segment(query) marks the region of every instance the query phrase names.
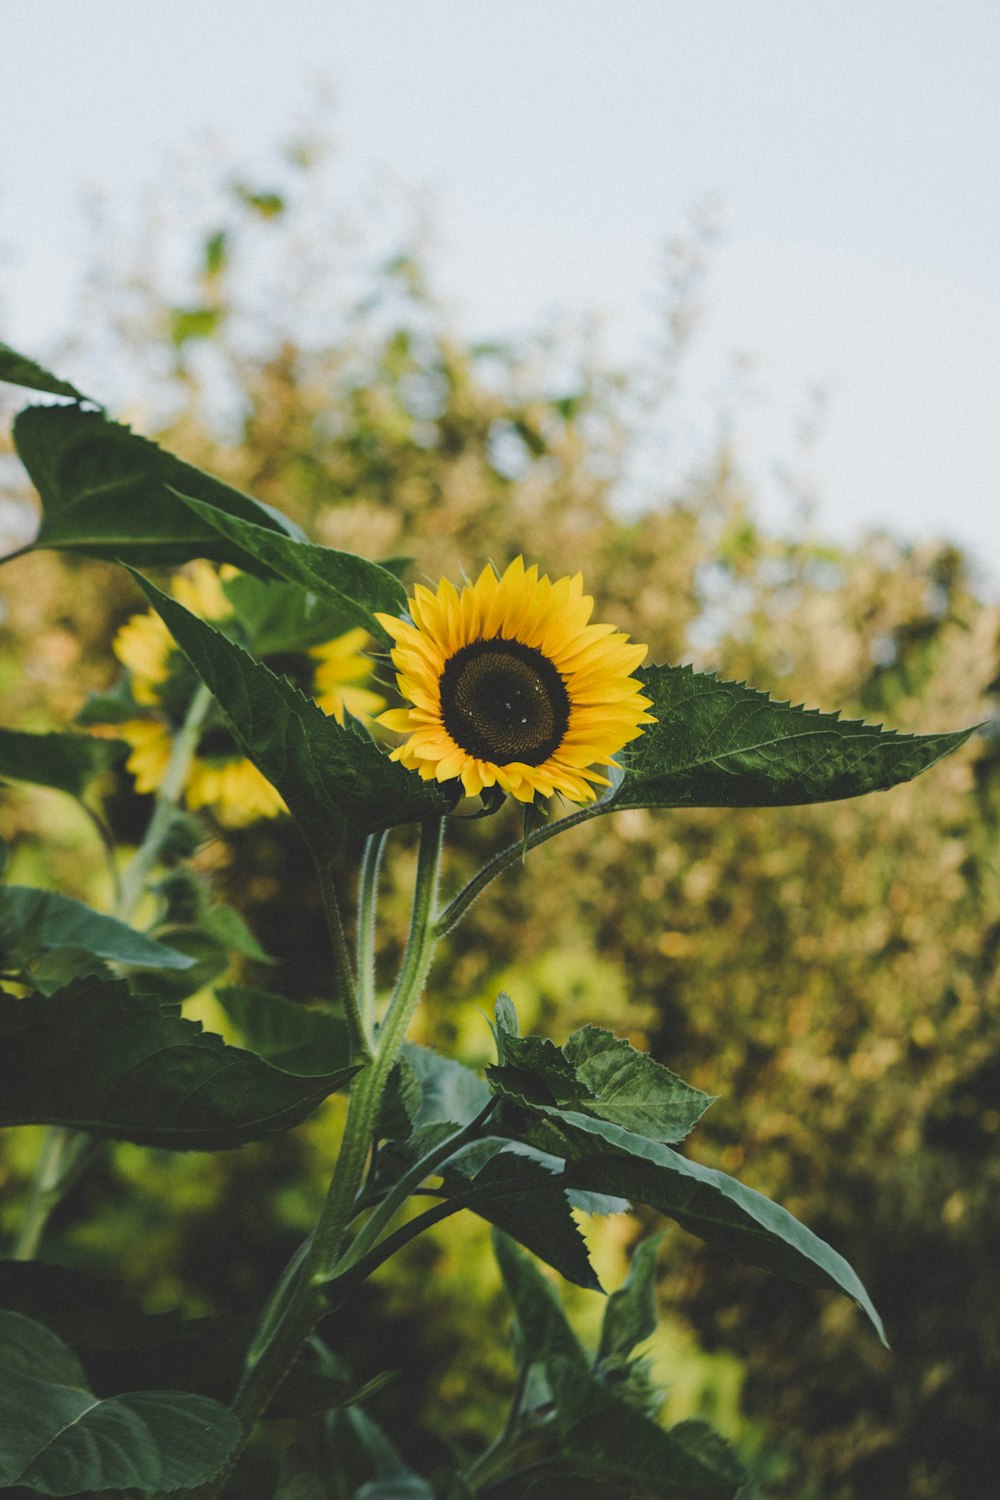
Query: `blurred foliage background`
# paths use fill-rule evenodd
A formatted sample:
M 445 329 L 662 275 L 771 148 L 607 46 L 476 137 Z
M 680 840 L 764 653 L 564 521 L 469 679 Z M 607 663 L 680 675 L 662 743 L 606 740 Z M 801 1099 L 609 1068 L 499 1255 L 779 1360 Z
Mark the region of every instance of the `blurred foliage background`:
M 849 1257 L 884 1314 L 893 1348 L 884 1352 L 849 1303 L 740 1269 L 673 1228 L 661 1259 L 663 1325 L 651 1349 L 671 1419 L 705 1413 L 755 1459 L 775 1498 L 973 1495 L 1000 1466 L 1000 1203 L 999 742 L 989 733 L 915 783 L 855 803 L 767 811 L 628 812 L 545 845 L 476 905 L 439 960 L 417 1035 L 473 1063 L 490 1052 L 484 1012 L 508 988 L 527 1028 L 562 1038 L 587 1020 L 613 1028 L 719 1098 L 689 1150 L 776 1198 Z M 82 233 L 80 310 L 62 351 L 33 351 L 178 453 L 292 514 L 319 540 L 379 558 L 412 556 L 411 577 L 457 576 L 522 552 L 554 576 L 582 569 L 600 613 L 650 645 L 651 660 L 691 661 L 791 699 L 912 730 L 956 728 L 994 714 L 1000 615 L 955 549 L 878 534 L 838 547 L 814 533 L 808 510 L 782 535 L 760 524 L 720 412 L 699 464 L 666 491 L 657 477 L 675 384 L 696 325 L 712 231 L 695 223 L 670 249 L 648 359 L 631 371 L 610 367 L 590 329 L 554 328 L 512 345 L 472 346 L 428 291 L 429 256 L 417 207 L 395 191 L 346 202 L 319 130 L 250 173 L 198 152 L 145 202 L 97 206 Z M 208 1159 L 117 1146 L 64 1202 L 45 1246 L 48 1258 L 126 1278 L 152 1308 L 254 1309 L 318 1209 L 336 1139 L 337 1100 L 287 1138 Z M 505 1313 L 483 1225 L 465 1217 L 410 1247 L 339 1319 L 332 1338 L 360 1375 L 402 1370 L 372 1404 L 413 1464 L 428 1474 L 451 1445 L 473 1451 L 495 1427 L 510 1380 Z M 0 720 L 15 727 L 60 727 L 117 674 L 109 643 L 138 600 L 120 569 L 39 553 L 0 571 Z M 206 824 L 196 863 L 242 911 L 276 966 L 243 965 L 243 977 L 301 999 L 325 991 L 329 962 L 307 859 L 287 819 L 230 832 Z M 92 828 L 57 794 L 7 787 L 0 811 L 14 879 L 107 900 Z M 35 511 L 9 447 L 0 452 L 0 547 L 7 551 L 32 535 Z M 387 965 L 403 941 L 413 848 L 395 837 L 386 869 L 383 942 Z M 510 811 L 451 827 L 451 877 L 519 832 Z M 2 1226 L 13 1227 L 39 1138 L 25 1129 L 4 1142 Z M 627 1217 L 589 1226 L 598 1269 L 615 1286 L 642 1226 Z M 107 788 L 107 813 L 122 843 L 136 839 L 145 813 L 127 778 Z M 584 1328 L 597 1326 L 597 1297 L 567 1297 Z M 222 1030 L 225 1017 L 202 995 L 191 1010 Z

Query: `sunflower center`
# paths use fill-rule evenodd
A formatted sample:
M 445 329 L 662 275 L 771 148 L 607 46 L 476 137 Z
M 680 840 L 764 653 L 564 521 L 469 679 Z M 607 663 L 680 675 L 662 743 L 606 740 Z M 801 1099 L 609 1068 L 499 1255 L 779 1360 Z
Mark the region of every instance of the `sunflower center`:
M 570 703 L 565 684 L 554 663 L 537 648 L 501 637 L 473 642 L 461 648 L 446 662 L 439 682 L 443 723 L 456 744 L 476 758 L 501 765 L 516 761 L 532 766 L 540 765 L 558 748 L 568 728 Z

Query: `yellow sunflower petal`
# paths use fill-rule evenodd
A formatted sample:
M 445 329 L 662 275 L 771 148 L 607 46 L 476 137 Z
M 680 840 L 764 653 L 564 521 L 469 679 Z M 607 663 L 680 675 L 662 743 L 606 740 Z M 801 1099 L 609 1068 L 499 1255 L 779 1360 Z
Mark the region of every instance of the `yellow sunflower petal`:
M 407 737 L 391 756 L 427 779 L 459 779 L 470 796 L 492 785 L 524 802 L 558 793 L 573 802 L 589 802 L 608 781 L 598 768 L 614 766 L 613 756 L 654 721 L 640 681 L 631 675 L 647 652 L 612 625 L 590 623 L 593 606 L 579 574 L 552 581 L 518 556 L 501 574 L 488 567 L 459 591 L 445 579 L 433 590 L 418 584 L 408 602 L 409 621 L 378 617 L 396 644 L 390 653 L 405 706 L 382 714 L 378 722 Z

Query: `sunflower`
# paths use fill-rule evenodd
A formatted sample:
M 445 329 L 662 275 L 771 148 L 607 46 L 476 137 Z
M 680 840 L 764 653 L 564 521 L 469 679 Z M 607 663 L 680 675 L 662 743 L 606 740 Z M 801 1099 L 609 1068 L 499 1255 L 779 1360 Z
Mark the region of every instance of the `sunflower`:
M 468 796 L 494 786 L 525 803 L 558 793 L 571 802 L 584 803 L 597 797 L 595 788 L 611 784 L 597 767 L 616 767 L 614 755 L 653 721 L 639 681 L 630 675 L 644 659 L 647 647 L 633 644 L 611 625 L 589 624 L 594 601 L 583 593 L 582 575 L 551 581 L 518 558 L 500 576 L 490 566 L 460 592 L 446 579 L 434 591 L 418 584 L 408 605 L 409 617 L 376 616 L 396 643 L 391 652 L 400 694 L 411 706 L 385 711 L 377 722 L 408 737 L 391 755 L 427 780 L 460 779 Z
M 182 686 L 190 672 L 159 614 L 135 614 L 119 629 L 113 644 L 115 654 L 128 671 L 133 699 L 150 713 L 115 724 L 109 731 L 132 747 L 126 763 L 140 793 L 155 792 L 162 783 L 170 758 L 178 706 L 182 710 L 190 692 Z M 183 792 L 184 801 L 190 810 L 211 809 L 220 825 L 231 828 L 244 827 L 261 818 L 272 818 L 287 810 L 283 798 L 252 762 L 242 756 L 220 722 L 208 723 L 190 765 Z M 309 650 L 318 665 L 307 669 L 319 707 L 342 723 L 345 710 L 359 718 L 384 708 L 385 699 L 362 685 L 372 670 L 370 660 L 361 652 L 367 638 L 364 629 L 354 629 Z M 225 628 L 235 620 L 233 606 L 221 584 L 237 570 L 225 568 L 221 574 L 205 561 L 198 561 L 172 579 L 169 592 L 190 611 Z M 293 665 L 282 658 L 282 667 Z

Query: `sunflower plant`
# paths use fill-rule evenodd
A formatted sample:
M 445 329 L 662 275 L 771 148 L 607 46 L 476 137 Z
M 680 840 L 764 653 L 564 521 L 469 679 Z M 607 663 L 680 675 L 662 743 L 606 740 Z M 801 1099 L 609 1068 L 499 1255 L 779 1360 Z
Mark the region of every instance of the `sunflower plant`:
M 405 586 L 397 568 L 311 543 L 290 520 L 111 421 L 99 404 L 30 360 L 0 345 L 0 377 L 58 399 L 28 407 L 14 420 L 15 447 L 41 498 L 41 525 L 32 544 L 122 564 L 147 602 L 115 637 L 122 683 L 87 704 L 75 725 L 50 733 L 0 729 L 0 775 L 80 798 L 108 849 L 115 909 L 99 910 L 59 892 L 8 883 L 0 889 L 0 1013 L 6 1073 L 0 1124 L 46 1127 L 10 1258 L 0 1266 L 0 1482 L 24 1494 L 244 1495 L 244 1449 L 269 1448 L 276 1495 L 361 1500 L 527 1496 L 737 1497 L 759 1493 L 743 1461 L 705 1422 L 659 1425 L 659 1399 L 637 1350 L 654 1329 L 655 1239 L 639 1244 L 627 1281 L 608 1297 L 597 1349 L 585 1348 L 561 1308 L 557 1279 L 601 1290 L 574 1213 L 609 1215 L 642 1205 L 753 1267 L 847 1295 L 884 1339 L 878 1313 L 844 1257 L 778 1205 L 680 1149 L 712 1099 L 610 1031 L 586 1024 L 562 1043 L 520 1033 L 515 998 L 500 994 L 492 1020 L 495 1061 L 482 1073 L 407 1038 L 425 985 L 449 986 L 434 957 L 473 902 L 498 878 L 531 880 L 530 851 L 570 829 L 628 808 L 777 807 L 886 791 L 961 746 L 971 730 L 910 736 L 787 703 L 687 666 L 656 665 L 613 624 L 597 622 L 581 576 L 550 579 L 535 563 L 483 564 L 471 579 Z M 231 1150 L 293 1130 L 338 1091 L 347 1097 L 336 1158 L 320 1215 L 251 1322 L 145 1316 L 118 1285 L 45 1260 L 47 1221 L 67 1191 L 116 1140 L 176 1153 Z M 489 1446 L 425 1477 L 411 1471 L 369 1411 L 378 1384 L 359 1387 L 337 1354 L 337 1317 L 375 1271 L 433 1225 L 465 1211 L 488 1220 L 511 1309 L 517 1376 L 506 1421 Z M 190 859 L 204 818 L 230 829 L 288 814 L 309 849 L 329 933 L 332 968 L 324 1004 L 308 1008 L 276 992 L 216 981 L 242 960 L 266 959 L 239 913 L 224 907 Z M 413 832 L 417 846 L 409 932 L 396 975 L 386 978 L 377 911 L 385 839 Z M 450 887 L 441 869 L 452 820 L 496 814 L 509 799 L 522 813 L 519 837 Z M 153 800 L 146 828 L 128 859 L 114 847 L 99 796 L 122 773 Z M 183 1015 L 182 1001 L 213 986 L 242 1046 Z M 128 1383 L 140 1347 L 147 1377 Z

